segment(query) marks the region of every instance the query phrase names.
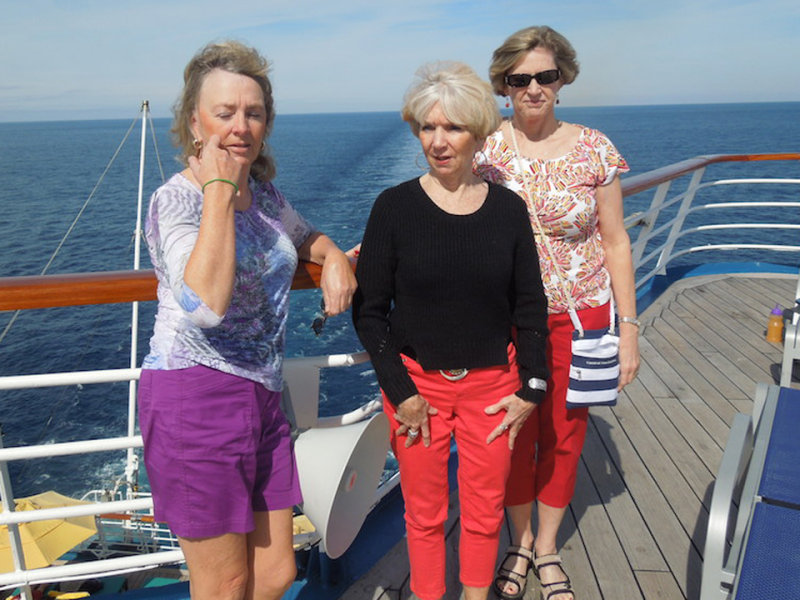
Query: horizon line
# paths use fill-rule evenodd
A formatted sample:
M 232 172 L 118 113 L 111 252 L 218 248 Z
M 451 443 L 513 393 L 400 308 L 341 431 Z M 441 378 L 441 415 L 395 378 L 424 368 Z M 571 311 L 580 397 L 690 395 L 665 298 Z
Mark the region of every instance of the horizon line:
M 800 104 L 800 100 L 769 100 L 767 101 L 726 101 L 704 102 L 684 102 L 649 104 L 591 105 L 579 105 L 561 106 L 556 110 L 589 109 L 635 108 L 656 107 L 683 106 L 741 105 L 758 104 Z M 121 121 L 131 118 L 122 116 L 111 116 L 95 118 L 78 117 L 72 118 L 33 119 L 6 120 L 0 119 L 0 124 L 49 123 L 72 122 Z M 400 110 L 377 110 L 347 110 L 316 112 L 276 112 L 276 118 L 283 116 L 310 116 L 329 115 L 382 114 L 395 113 L 400 114 Z M 151 112 L 151 119 L 173 119 L 172 115 L 156 115 Z M 506 108 L 499 111 L 505 116 L 511 113 Z M 135 118 L 141 118 L 141 107 L 137 113 Z M 142 106 L 148 100 L 143 100 L 139 105 Z

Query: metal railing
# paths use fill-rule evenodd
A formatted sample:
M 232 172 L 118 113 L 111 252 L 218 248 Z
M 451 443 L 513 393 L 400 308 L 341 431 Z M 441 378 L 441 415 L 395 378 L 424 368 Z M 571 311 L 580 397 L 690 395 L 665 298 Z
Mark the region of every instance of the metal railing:
M 0 573 L 0 589 L 23 588 L 23 594 L 29 595 L 29 586 L 34 584 L 122 574 L 143 569 L 183 562 L 183 556 L 168 528 L 152 520 L 152 500 L 148 494 L 130 493 L 126 499 L 107 499 L 82 505 L 38 510 L 14 511 L 14 496 L 7 463 L 14 461 L 122 450 L 129 452 L 144 446 L 140 434 L 121 437 L 7 448 L 3 447 L 0 436 L 0 500 L 3 504 L 0 524 L 7 527 L 15 568 L 12 572 Z M 160 549 L 142 554 L 26 570 L 18 529 L 20 524 L 53 519 L 64 519 L 88 515 L 95 516 L 100 538 L 109 525 L 122 524 L 128 534 L 145 533 L 148 528 L 153 541 Z M 122 303 L 156 299 L 156 283 L 153 271 L 138 271 L 5 278 L 0 280 L 0 310 L 16 310 L 109 303 Z M 139 367 L 0 377 L 0 390 L 24 389 L 137 381 L 140 375 Z M 295 359 L 306 369 L 351 366 L 369 361 L 366 352 Z M 345 414 L 313 419 L 316 427 L 334 427 L 353 423 L 368 417 L 380 404 L 371 402 Z M 292 285 L 293 290 L 319 287 L 321 268 L 315 264 L 301 262 Z M 295 547 L 319 542 L 319 534 L 311 532 L 295 535 Z M 376 495 L 375 503 L 397 483 L 397 478 L 389 478 Z M 153 550 L 152 546 L 140 542 L 141 550 Z M 103 540 L 95 546 L 102 552 Z M 126 516 L 126 519 L 110 518 L 115 515 Z M 308 377 L 319 377 L 318 371 Z
M 702 181 L 708 166 L 720 163 L 782 161 L 800 161 L 800 153 L 729 155 L 701 156 L 643 174 L 627 178 L 622 183 L 623 195 L 627 198 L 648 190 L 655 190 L 649 207 L 627 217 L 624 222 L 629 230 L 640 226 L 638 233 L 632 233 L 632 250 L 637 290 L 646 286 L 656 275 L 665 275 L 668 267 L 680 258 L 690 254 L 713 251 L 758 251 L 764 254 L 777 253 L 800 253 L 800 245 L 793 243 L 800 239 L 800 200 L 741 200 L 722 202 L 700 202 L 699 195 L 705 190 L 727 186 L 796 186 L 798 192 L 793 196 L 800 199 L 800 178 L 745 178 Z M 746 209 L 760 218 L 771 212 L 775 216 L 778 208 L 793 219 L 767 223 L 761 222 L 732 222 L 722 215 L 728 211 Z M 782 232 L 782 239 L 769 243 L 751 243 L 743 240 L 742 231 L 771 231 Z M 709 221 L 718 216 L 723 218 L 723 223 L 686 225 L 692 215 L 702 215 L 702 221 Z M 692 243 L 693 235 L 713 233 L 715 238 L 714 243 Z M 690 178 L 685 190 L 670 195 L 673 184 L 686 177 Z M 795 257 L 791 263 L 800 266 L 800 257 Z M 800 174 L 800 163 L 796 171 Z
M 649 207 L 626 218 L 626 227 L 640 227 L 632 242 L 634 264 L 637 271 L 637 290 L 645 285 L 680 257 L 705 250 L 750 250 L 800 253 L 800 245 L 784 242 L 753 244 L 736 241 L 736 234 L 753 229 L 792 231 L 800 229 L 800 201 L 697 202 L 698 195 L 707 188 L 736 185 L 800 185 L 800 179 L 728 179 L 702 182 L 707 166 L 717 163 L 755 161 L 799 161 L 800 153 L 748 155 L 716 155 L 695 158 L 623 180 L 623 195 L 627 198 L 645 191 L 654 190 Z M 14 498 L 7 466 L 8 461 L 91 452 L 141 448 L 141 435 L 4 449 L 0 437 L 0 498 L 3 503 L 0 525 L 8 525 L 16 567 L 14 572 L 0 574 L 0 590 L 37 583 L 121 573 L 183 561 L 182 554 L 177 550 L 36 569 L 25 569 L 17 528 L 20 523 L 82 515 L 101 515 L 109 513 L 139 513 L 153 509 L 150 498 L 105 501 L 86 505 L 34 511 L 13 512 Z M 50 307 L 154 300 L 157 296 L 154 272 L 145 270 L 0 279 L 0 312 Z M 127 368 L 110 370 L 0 377 L 0 390 L 136 380 L 140 369 Z M 795 222 L 730 224 L 685 226 L 691 214 L 725 211 L 734 208 L 789 209 Z M 304 262 L 295 277 L 294 290 L 319 286 L 320 268 Z M 363 353 L 359 355 L 338 355 L 329 366 L 354 364 L 368 359 Z M 694 245 L 685 242 L 693 235 L 712 232 L 719 243 Z M 690 177 L 686 189 L 669 197 L 672 183 L 686 176 Z M 332 418 L 332 425 L 359 419 L 364 411 L 358 409 L 349 415 Z

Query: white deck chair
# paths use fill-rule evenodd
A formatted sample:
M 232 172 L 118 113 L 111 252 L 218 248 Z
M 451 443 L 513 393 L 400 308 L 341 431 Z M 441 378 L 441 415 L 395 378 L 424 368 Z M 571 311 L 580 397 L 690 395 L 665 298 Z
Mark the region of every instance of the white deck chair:
M 753 419 L 748 415 L 736 413 L 714 487 L 709 513 L 709 519 L 704 551 L 700 600 L 727 600 L 731 597 L 746 525 L 745 517 L 749 514 L 751 503 L 741 494 L 753 451 L 754 435 Z
M 793 311 L 791 321 L 786 324 L 785 330 L 784 347 L 781 370 L 780 386 L 789 388 L 792 380 L 793 369 L 795 360 L 800 360 L 800 275 L 795 293 L 795 302 Z

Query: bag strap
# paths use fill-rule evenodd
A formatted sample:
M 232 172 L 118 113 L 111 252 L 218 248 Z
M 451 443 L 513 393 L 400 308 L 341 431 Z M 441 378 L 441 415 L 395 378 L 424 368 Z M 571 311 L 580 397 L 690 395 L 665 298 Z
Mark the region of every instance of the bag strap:
M 580 321 L 574 299 L 569 292 L 564 278 L 552 247 L 549 237 L 544 231 L 533 203 L 534 188 L 530 178 L 529 170 L 523 168 L 520 159 L 521 155 L 512 122 L 507 121 L 514 150 L 514 159 L 515 167 L 522 177 L 526 194 L 523 198 L 526 203 L 528 212 L 532 219 L 535 232 L 543 242 L 549 255 L 548 257 L 558 278 L 562 293 L 568 302 L 568 312 L 574 328 L 578 331 L 580 337 L 584 337 L 584 329 Z M 609 331 L 614 335 L 615 329 L 613 292 L 609 303 L 610 309 L 610 320 Z M 500 131 L 501 137 L 504 137 L 501 126 Z

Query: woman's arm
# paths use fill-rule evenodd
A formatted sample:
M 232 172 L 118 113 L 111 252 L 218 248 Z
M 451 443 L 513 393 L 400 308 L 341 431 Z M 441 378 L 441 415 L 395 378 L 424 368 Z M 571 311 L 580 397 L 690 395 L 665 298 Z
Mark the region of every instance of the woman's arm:
M 326 313 L 330 315 L 340 314 L 350 307 L 357 284 L 349 258 L 334 243 L 330 238 L 319 232 L 313 232 L 298 250 L 298 255 L 300 259 L 323 265 L 320 284 L 322 289 Z
M 227 182 L 213 182 L 203 190 L 202 215 L 196 241 L 185 268 L 183 278 L 185 284 L 218 316 L 224 316 L 229 306 L 233 289 L 236 265 L 234 215 L 234 204 L 236 189 Z M 192 174 L 201 186 L 212 179 L 221 178 L 236 182 L 240 177 L 242 168 L 219 143 L 219 136 L 213 135 L 204 147 L 201 158 L 189 157 L 189 164 Z
M 516 331 L 517 362 L 521 379 L 521 387 L 516 393 L 502 398 L 496 403 L 485 408 L 487 414 L 495 414 L 502 410 L 506 411 L 503 421 L 487 437 L 487 445 L 508 431 L 508 447 L 513 449 L 516 438 L 523 424 L 539 403 L 544 400 L 545 391 L 539 387 L 542 383 L 546 384 L 549 376 L 546 355 L 546 342 L 548 334 L 547 315 L 547 301 L 542 282 L 538 257 L 530 223 L 524 204 L 519 202 L 517 249 L 515 253 L 514 282 L 515 297 L 513 320 Z
M 407 399 L 419 393 L 402 360 L 400 344 L 390 329 L 390 316 L 395 296 L 395 277 L 398 259 L 394 241 L 393 229 L 398 223 L 399 215 L 391 210 L 393 205 L 402 204 L 391 200 L 396 198 L 385 192 L 378 197 L 372 208 L 365 230 L 356 271 L 358 286 L 354 297 L 352 315 L 354 327 L 363 346 L 369 354 L 380 386 L 394 406 L 400 406 Z
M 630 238 L 625 228 L 621 186 L 619 178 L 615 177 L 613 181 L 607 185 L 598 187 L 596 191 L 598 218 L 598 226 L 606 259 L 606 266 L 610 275 L 612 291 L 617 308 L 617 313 L 622 317 L 637 317 L 636 307 L 635 286 Z M 622 322 L 620 326 L 620 389 L 632 381 L 639 369 L 638 326 Z

